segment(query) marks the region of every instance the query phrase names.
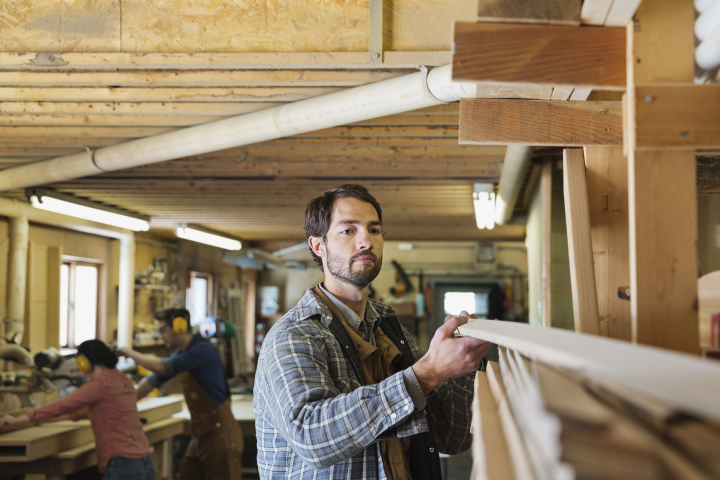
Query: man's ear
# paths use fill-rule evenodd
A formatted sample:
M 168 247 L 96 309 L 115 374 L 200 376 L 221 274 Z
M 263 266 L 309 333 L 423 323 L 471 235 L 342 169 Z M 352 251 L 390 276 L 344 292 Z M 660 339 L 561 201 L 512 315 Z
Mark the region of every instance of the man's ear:
M 309 237 L 308 242 L 312 251 L 318 256 L 322 258 L 326 256 L 326 251 L 325 242 L 323 242 L 322 237 L 316 237 L 312 236 L 314 237 Z

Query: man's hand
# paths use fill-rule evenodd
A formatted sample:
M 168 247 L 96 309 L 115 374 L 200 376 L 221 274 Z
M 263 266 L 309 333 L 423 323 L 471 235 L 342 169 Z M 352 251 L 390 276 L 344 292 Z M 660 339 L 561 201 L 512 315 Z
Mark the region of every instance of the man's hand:
M 455 378 L 476 371 L 479 367 L 481 361 L 493 345 L 489 342 L 471 337 L 454 337 L 455 330 L 460 326 L 468 322 L 469 318 L 477 319 L 477 315 L 471 315 L 464 311 L 458 317 L 446 317 L 444 325 L 438 328 L 430 344 L 429 351 L 412 367 L 423 391 L 426 395 L 440 383 L 450 378 Z

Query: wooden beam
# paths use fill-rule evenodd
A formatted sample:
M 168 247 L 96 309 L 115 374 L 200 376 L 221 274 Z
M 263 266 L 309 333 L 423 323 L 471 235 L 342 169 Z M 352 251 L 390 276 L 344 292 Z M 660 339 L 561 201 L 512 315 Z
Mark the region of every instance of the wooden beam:
M 244 87 L 255 86 L 259 87 L 282 86 L 353 87 L 392 78 L 414 72 L 410 70 L 376 71 L 351 70 L 347 71 L 339 70 L 210 70 L 203 71 L 184 70 L 159 72 L 148 71 L 132 72 L 76 72 L 0 71 L 0 86 L 67 87 L 108 87 L 112 86 L 129 87 Z
M 634 144 L 636 150 L 645 150 L 675 148 L 687 149 L 720 148 L 720 85 L 716 84 L 699 85 L 688 84 L 684 85 L 643 85 L 635 87 L 634 104 L 635 115 L 633 128 L 635 133 Z
M 542 270 L 541 318 L 543 327 L 552 327 L 552 283 L 551 279 L 552 265 L 552 175 L 553 168 L 552 161 L 545 161 L 542 166 L 540 182 L 541 207 L 542 215 L 542 250 L 541 254 Z
M 581 149 L 564 149 L 563 154 L 563 185 L 569 256 L 571 286 L 575 331 L 584 333 L 599 334 L 599 323 L 598 306 L 593 259 L 588 198 L 585 170 L 585 160 Z
M 89 86 L 85 87 L 0 87 L 0 101 L 16 101 L 20 99 L 27 101 L 84 102 L 102 101 L 119 102 L 232 102 L 236 101 L 249 102 L 293 102 L 344 90 L 344 87 L 310 87 L 304 86 L 268 87 L 208 88 L 178 87 L 154 88 L 132 87 L 133 88 Z
M 367 54 L 363 52 L 341 52 L 223 52 L 209 53 L 205 52 L 183 53 L 68 52 L 62 53 L 30 52 L 0 52 L 0 70 L 30 70 L 34 69 L 71 70 L 168 70 L 207 69 L 217 70 L 280 69 L 329 69 L 414 68 L 418 65 L 441 66 L 451 62 L 451 51 L 387 51 L 382 65 L 369 64 Z
M 633 326 L 633 340 L 640 343 L 698 354 L 699 348 L 698 313 L 692 308 L 697 296 L 697 225 L 696 162 L 693 150 L 636 150 L 632 141 L 628 147 L 631 311 Z M 663 83 L 692 83 L 694 72 L 693 56 L 694 42 L 693 28 L 694 14 L 692 1 L 645 0 L 637 11 L 635 24 L 628 24 L 628 135 L 632 140 L 636 134 L 636 86 Z
M 454 35 L 455 49 L 453 57 L 453 81 L 464 81 L 523 84 L 567 85 L 620 90 L 625 89 L 625 30 L 617 28 L 606 28 L 598 29 L 575 27 L 497 24 L 456 22 Z
M 620 147 L 585 147 L 584 152 L 595 277 L 597 290 L 600 335 L 631 341 L 631 329 L 630 302 L 618 298 L 618 287 L 630 286 L 628 206 L 628 172 L 627 161 Z
M 622 114 L 620 102 L 552 101 L 482 99 L 462 99 L 460 105 L 460 123 L 459 142 L 463 144 L 522 144 L 555 146 L 622 145 Z
M 483 22 L 489 21 L 511 23 L 534 23 L 554 25 L 580 25 L 581 0 L 553 0 L 549 1 L 527 0 L 491 0 L 478 2 L 478 21 Z

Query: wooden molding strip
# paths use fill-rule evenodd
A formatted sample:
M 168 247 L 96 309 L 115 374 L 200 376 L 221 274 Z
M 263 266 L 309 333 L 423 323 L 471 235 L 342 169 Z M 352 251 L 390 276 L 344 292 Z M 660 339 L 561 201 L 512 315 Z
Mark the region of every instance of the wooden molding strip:
M 539 328 L 525 324 L 503 321 L 475 320 L 458 328 L 461 334 L 478 338 L 512 349 L 533 360 L 572 371 L 583 378 L 602 385 L 619 385 L 661 401 L 680 412 L 694 414 L 717 422 L 720 418 L 720 364 L 706 361 L 696 357 L 667 350 L 641 345 L 634 345 L 624 341 L 552 328 Z
M 459 143 L 464 144 L 526 144 L 538 146 L 605 146 L 622 145 L 622 109 L 619 102 L 573 101 L 550 101 L 495 99 L 462 99 L 460 105 L 460 120 Z
M 601 28 L 537 25 L 456 22 L 454 33 L 453 80 L 460 81 L 524 84 L 564 85 L 590 87 L 606 90 L 622 90 L 626 88 L 625 28 Z

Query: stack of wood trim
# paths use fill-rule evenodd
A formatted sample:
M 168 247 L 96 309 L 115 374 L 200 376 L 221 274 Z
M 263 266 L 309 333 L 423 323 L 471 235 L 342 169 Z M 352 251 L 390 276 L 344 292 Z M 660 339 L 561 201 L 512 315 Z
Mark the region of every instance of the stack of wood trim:
M 600 337 L 526 325 L 479 320 L 460 328 L 461 333 L 501 344 L 499 363 L 489 363 L 487 374 L 479 373 L 476 382 L 473 425 L 474 433 L 474 479 L 558 479 L 563 478 L 676 479 L 720 477 L 720 462 L 716 454 L 720 445 L 720 391 L 717 386 L 720 367 L 690 356 Z

